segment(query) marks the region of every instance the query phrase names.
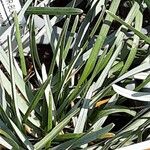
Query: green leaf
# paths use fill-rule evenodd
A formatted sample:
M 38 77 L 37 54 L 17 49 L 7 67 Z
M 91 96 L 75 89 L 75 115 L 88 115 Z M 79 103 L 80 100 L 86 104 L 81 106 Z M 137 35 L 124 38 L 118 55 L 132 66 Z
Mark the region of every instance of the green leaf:
M 150 69 L 150 67 L 149 63 L 145 63 L 143 64 L 142 64 L 134 68 L 118 78 L 105 88 L 106 89 L 101 90 L 101 92 L 100 92 L 96 95 L 94 96 L 91 102 L 91 105 L 95 104 L 96 101 L 101 98 L 102 95 L 106 92 L 107 92 L 107 91 L 113 84 L 117 84 L 116 83 L 121 81 L 136 74 L 145 70 Z
M 30 28 L 30 49 L 33 61 L 34 61 L 34 58 L 37 63 L 39 67 L 40 68 L 41 68 L 41 64 L 40 59 L 38 53 L 36 42 L 35 33 L 35 26 L 33 18 L 31 18 L 30 23 L 31 21 Z
M 54 32 L 53 27 L 51 23 L 51 21 L 48 15 L 44 15 L 43 17 L 45 22 L 46 32 L 48 39 L 52 49 L 52 50 L 54 54 L 58 41 L 56 37 L 56 33 Z M 56 58 L 57 65 L 59 62 L 57 61 L 60 61 Z
M 16 30 L 15 34 L 16 32 L 16 36 L 18 47 L 19 53 L 21 64 L 21 68 L 24 76 L 28 75 L 27 74 L 26 66 L 25 59 L 23 51 L 23 47 L 22 43 L 21 34 L 19 27 L 18 17 L 16 12 L 14 12 L 14 21 Z
M 10 79 L 11 83 L 12 98 L 11 103 L 12 109 L 14 113 L 15 116 L 14 117 L 16 118 L 15 121 L 19 129 L 20 129 L 22 128 L 21 123 L 21 115 L 19 111 L 18 102 L 18 100 L 16 96 L 16 90 L 15 79 L 14 72 L 13 68 L 14 68 L 13 66 L 14 64 L 12 50 L 11 39 L 9 35 L 8 37 L 8 45 L 9 55 L 10 71 L 11 81 Z
M 114 91 L 118 93 L 120 95 L 130 99 L 142 101 L 150 101 L 150 94 L 147 92 L 136 92 L 123 88 L 122 87 L 115 84 L 113 86 Z
M 79 30 L 77 34 L 77 37 L 75 38 L 75 42 L 73 46 L 73 51 L 74 51 L 73 53 L 79 52 L 78 51 L 79 46 L 80 47 L 85 47 L 80 44 L 85 41 L 85 39 L 89 38 L 90 37 L 86 36 L 87 31 L 88 33 L 90 23 L 91 23 L 96 15 L 101 11 L 101 7 L 103 6 L 103 1 L 102 4 L 100 0 L 100 2 L 97 1 L 93 6 L 89 6 L 91 7 L 89 11 L 88 11 L 79 28 Z M 98 10 L 97 12 L 96 9 L 98 6 L 97 4 L 100 3 L 101 6 Z M 102 12 L 101 14 L 103 14 Z M 74 55 L 76 54 L 72 54 Z
M 30 7 L 26 10 L 26 14 L 30 15 L 31 14 L 42 15 L 46 14 L 44 15 L 77 15 L 82 13 L 83 11 L 81 9 L 69 7 Z
M 73 40 L 75 34 L 75 30 L 76 31 L 79 19 L 79 18 L 78 14 L 75 18 L 71 31 L 69 36 L 67 40 L 67 41 L 63 54 L 63 59 L 65 60 L 67 56 L 69 50 L 71 46 L 71 44 Z
M 128 69 L 131 65 L 133 61 L 135 58 L 135 57 L 139 43 L 139 37 L 136 35 L 134 35 L 133 40 L 132 48 L 131 49 L 127 59 L 120 73 L 120 75 L 124 74 Z M 143 19 L 142 13 L 139 11 L 141 10 L 139 10 L 137 15 L 135 19 L 135 29 L 138 29 L 136 30 L 141 31 Z
M 89 106 L 90 102 L 90 98 L 91 99 L 94 88 L 94 85 L 92 85 L 86 95 L 84 100 L 83 105 L 79 114 L 78 119 L 77 117 L 77 122 L 75 126 L 74 133 L 82 133 L 84 131 L 85 123 L 87 122 L 88 116 L 88 112 L 90 108 L 90 104 Z
M 98 130 L 102 128 L 102 126 L 105 122 L 108 117 L 109 116 L 106 116 L 102 117 L 93 124 L 90 129 L 93 131 L 94 131 Z M 103 109 L 107 109 L 109 106 L 109 108 L 113 107 L 116 103 L 118 99 L 119 95 L 118 97 L 118 94 L 114 94 L 109 100 L 107 104 L 105 105 Z
M 22 143 L 20 145 L 20 142 L 18 138 L 16 138 L 16 135 L 14 133 L 12 127 L 11 129 L 11 125 L 9 126 L 10 125 L 6 125 L 6 122 L 9 120 L 5 119 L 2 121 L 0 118 L 0 128 L 6 132 L 8 133 L 6 134 L 10 134 L 9 135 L 15 142 L 16 143 L 20 146 Z
M 49 84 L 45 90 L 45 97 L 48 111 L 47 110 L 47 114 L 48 112 L 46 122 L 47 126 L 46 132 L 49 132 L 52 128 L 52 122 L 53 118 L 55 121 L 56 117 L 55 119 L 56 115 L 56 107 L 54 101 L 52 90 L 50 84 Z M 44 82 L 47 78 L 46 68 L 44 64 L 42 66 L 42 76 Z M 44 117 L 43 120 L 44 121 L 46 117 Z
M 18 17 L 19 21 L 23 19 L 25 14 L 25 12 L 29 6 L 30 6 L 33 1 L 34 0 L 27 0 L 25 4 L 23 6 L 19 13 Z
M 4 110 L 5 112 L 7 108 L 7 103 L 6 98 L 4 86 L 3 87 L 2 83 L 1 79 L 2 81 L 1 76 L 0 74 L 0 84 L 1 82 L 0 89 L 0 104 Z M 0 71 L 0 73 L 1 73 L 1 72 Z
M 67 141 L 73 139 L 77 139 L 84 135 L 86 133 L 68 133 L 64 134 L 56 136 L 57 137 L 53 140 L 58 142 L 59 140 L 59 142 L 62 141 Z
M 9 142 L 10 140 L 8 138 L 8 140 L 4 137 L 0 136 L 0 144 L 2 148 L 12 149 L 12 147 Z M 3 146 L 4 146 L 4 147 L 3 148 Z
M 142 80 L 144 81 L 133 90 L 135 91 L 139 91 L 141 89 L 150 82 L 150 75 L 148 75 L 145 80 Z

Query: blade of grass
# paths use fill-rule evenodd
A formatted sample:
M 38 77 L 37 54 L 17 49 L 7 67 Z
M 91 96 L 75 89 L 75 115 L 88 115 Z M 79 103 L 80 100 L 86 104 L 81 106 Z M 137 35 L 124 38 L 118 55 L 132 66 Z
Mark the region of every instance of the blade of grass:
M 69 146 L 73 144 L 76 140 L 76 137 L 75 139 L 69 140 L 65 142 L 63 142 L 63 143 L 58 145 L 54 147 L 53 146 L 53 150 L 60 150 L 64 149 L 67 150 Z
M 79 115 L 74 131 L 74 133 L 82 133 L 84 129 L 84 127 L 88 117 L 87 114 L 88 116 L 88 112 L 90 108 L 89 106 L 90 100 L 92 96 L 93 90 L 94 85 L 92 86 L 91 86 L 89 91 L 88 92 L 84 100 L 83 105 L 79 114 Z
M 124 74 L 128 69 L 132 63 L 135 57 L 137 50 L 139 42 L 139 37 L 136 35 L 134 35 L 132 47 L 129 54 L 127 59 L 120 73 L 120 75 Z M 143 19 L 142 13 L 139 11 L 141 10 L 139 10 L 137 15 L 135 19 L 135 29 L 137 29 L 138 31 L 142 31 L 141 30 Z
M 68 39 L 66 44 L 65 49 L 63 53 L 63 59 L 65 60 L 69 50 L 71 46 L 71 44 L 73 40 L 74 34 L 75 36 L 75 31 L 76 31 L 79 19 L 79 18 L 78 14 L 75 18 L 71 31 Z
M 30 23 L 31 21 L 30 28 L 30 52 L 31 50 L 32 59 L 36 59 L 35 60 L 38 65 L 40 69 L 41 68 L 41 64 L 37 49 L 36 41 L 35 36 L 35 26 L 33 18 L 31 18 Z
M 100 14 L 98 19 L 93 28 L 87 40 L 83 46 L 82 49 L 83 47 L 83 52 L 84 50 L 85 49 L 86 49 L 88 45 L 89 43 L 90 45 L 90 40 L 92 39 L 96 32 L 102 20 L 105 13 L 105 7 L 103 7 L 101 14 Z M 79 59 L 82 59 L 77 62 L 75 67 L 78 66 L 82 66 L 85 62 L 84 61 L 86 61 L 88 59 L 91 52 L 92 48 L 91 49 L 87 51 L 82 55 L 81 55 Z M 80 62 L 82 62 L 83 60 L 83 63 Z
M 116 64 L 113 65 L 109 72 L 108 77 L 110 77 L 114 75 L 116 73 L 121 71 L 124 66 L 124 62 L 122 61 L 117 62 L 116 60 Z
M 142 101 L 150 101 L 150 94 L 147 92 L 136 92 L 129 90 L 126 89 L 121 87 L 122 86 L 119 86 L 115 84 L 112 86 L 115 92 L 116 92 L 120 95 L 130 99 Z
M 85 36 L 88 31 L 88 29 L 90 25 L 90 24 L 93 20 L 96 15 L 100 12 L 102 8 L 100 7 L 99 8 L 97 12 L 96 9 L 98 7 L 98 3 L 100 6 L 103 6 L 104 5 L 102 1 L 97 1 L 93 6 L 89 6 L 91 7 L 89 11 L 87 13 L 81 25 L 77 34 L 77 38 L 76 36 L 74 44 L 75 43 L 73 46 L 73 50 L 74 51 L 73 53 L 73 57 L 77 51 L 78 53 L 78 48 L 83 47 L 85 47 L 81 45 L 84 44 L 81 42 L 84 42 L 87 38 L 89 36 Z
M 53 29 L 53 25 L 52 27 L 51 21 L 48 15 L 44 15 L 43 17 L 45 21 L 46 32 L 48 37 L 49 42 L 52 48 L 53 54 L 55 52 L 58 41 L 56 37 L 56 34 L 54 30 Z M 56 58 L 56 62 L 58 66 L 59 64 L 59 59 L 58 61 L 59 57 L 59 56 Z
M 83 11 L 81 9 L 69 7 L 48 7 L 50 8 L 46 7 L 30 7 L 26 10 L 26 14 L 30 15 L 32 14 L 41 15 L 45 15 L 43 14 L 48 15 L 77 15 L 82 13 Z
M 9 141 L 8 143 L 4 136 L 3 139 L 0 135 L 0 146 L 3 148 L 12 149 L 13 148 L 9 143 Z
M 61 47 L 62 50 L 60 52 L 60 58 L 62 62 L 60 63 L 62 63 L 61 67 L 65 67 L 66 66 L 65 63 L 64 55 L 65 49 L 65 44 L 67 47 L 66 40 L 67 36 L 67 30 L 66 32 L 64 36 L 64 38 L 62 42 Z M 73 24 L 71 31 L 72 33 L 72 29 L 75 33 L 74 29 L 75 30 L 77 26 L 77 23 Z M 68 30 L 69 27 L 69 23 L 71 19 L 71 15 L 69 15 L 67 19 L 68 19 L 68 25 L 66 31 L 67 29 Z M 70 7 L 74 8 L 76 3 L 76 0 L 73 0 L 72 6 Z M 67 39 L 68 43 L 67 41 L 68 44 L 71 43 L 71 39 L 69 38 Z M 61 69 L 61 70 L 63 73 L 64 76 L 64 68 Z M 68 49 L 69 51 L 70 45 L 67 45 L 69 46 Z M 76 18 L 79 18 L 77 14 Z
M 60 71 L 59 69 L 60 73 L 60 82 L 64 75 L 65 62 L 63 60 L 63 55 L 65 47 L 67 32 L 69 25 L 71 17 L 70 15 L 69 17 L 67 17 L 64 25 L 65 25 L 62 30 L 64 30 L 63 35 L 63 36 L 60 46 L 60 54 L 59 61 Z
M 148 75 L 144 81 L 143 79 L 143 82 L 138 86 L 133 90 L 135 91 L 139 91 L 140 90 L 146 85 L 150 82 L 150 75 Z
M 98 27 L 102 20 L 105 10 L 104 8 L 102 11 L 102 12 L 99 17 L 97 22 L 96 23 L 89 36 L 89 39 L 88 38 L 84 45 L 74 58 L 72 62 L 71 62 L 69 66 L 66 74 L 63 80 L 62 81 L 62 85 L 60 87 L 60 92 L 58 93 L 61 93 L 65 84 L 69 79 L 67 78 L 71 78 L 69 76 L 71 73 L 73 69 L 74 66 L 76 66 L 74 65 L 78 63 L 78 60 L 81 54 L 86 48 L 88 45 L 90 37 L 91 39 L 93 37 Z M 79 65 L 81 66 L 84 64 Z
M 94 131 L 98 130 L 102 128 L 102 126 L 107 118 L 109 116 L 105 116 L 103 117 L 98 120 L 92 125 L 90 129 L 93 131 Z M 119 96 L 117 95 L 119 94 L 115 94 L 109 99 L 108 103 L 104 106 L 104 109 L 107 109 L 107 107 L 110 107 L 115 105 L 116 101 L 117 101 Z
M 123 80 L 136 74 L 145 70 L 150 69 L 149 63 L 145 63 L 143 64 L 142 64 L 136 67 L 124 74 L 114 81 L 113 82 L 112 84 L 114 84 Z
M 48 133 L 52 128 L 52 121 L 53 119 L 55 123 L 56 121 L 56 113 L 55 115 L 56 111 L 56 107 L 54 101 L 53 95 L 50 84 L 49 84 L 45 90 L 45 95 L 47 106 L 48 111 L 47 114 L 48 112 L 47 119 L 47 128 L 46 132 Z M 47 78 L 47 75 L 45 65 L 42 65 L 42 70 L 43 82 L 45 82 Z
M 23 6 L 20 12 L 19 13 L 18 17 L 19 21 L 23 19 L 25 14 L 25 12 L 30 5 L 33 1 L 31 0 L 27 0 L 25 4 Z
M 11 124 L 15 131 L 18 136 L 22 142 L 28 150 L 33 150 L 33 146 L 29 140 L 27 138 L 17 127 L 12 120 L 10 120 Z
M 1 75 L 0 73 L 0 84 L 1 82 L 0 87 L 0 104 L 4 110 L 5 112 L 7 108 L 7 103 L 6 98 L 4 86 L 3 87 L 2 83 L 1 79 L 2 81 Z
M 4 124 L 4 122 L 8 121 L 4 119 L 4 120 L 3 122 L 0 118 L 0 128 L 4 131 L 8 133 L 6 134 L 10 134 L 9 135 L 15 142 L 16 143 L 20 146 L 20 144 L 18 143 L 20 143 L 18 138 L 16 138 L 16 135 L 14 133 L 12 128 L 10 128 L 12 127 L 7 124 L 7 126 L 5 122 Z
M 87 84 L 86 89 L 85 91 L 89 91 L 88 90 L 91 85 L 93 81 L 93 80 L 98 73 L 106 66 L 113 52 L 113 49 L 111 50 L 107 53 L 107 49 L 108 48 L 104 49 L 103 53 L 101 54 L 100 58 L 99 58 L 97 63 L 92 74 L 92 75 Z
M 57 137 L 53 140 L 56 141 L 60 141 L 58 142 L 62 141 L 61 142 L 63 141 L 67 141 L 73 139 L 77 139 L 84 135 L 84 133 L 66 133 L 66 134 L 55 136 Z
M 60 61 L 59 64 L 60 65 L 61 60 L 60 59 L 61 59 L 60 56 L 60 47 L 63 40 L 63 36 L 65 35 L 66 31 L 65 27 L 66 28 L 68 26 L 69 20 L 67 19 L 64 24 L 59 38 L 58 41 L 56 49 L 53 57 L 49 71 L 48 75 L 49 74 L 53 74 L 54 69 L 57 56 L 59 55 L 59 61 Z M 61 66 L 59 66 L 58 78 L 59 78 L 58 81 L 61 81 Z M 59 92 L 58 94 L 58 98 L 60 96 Z
M 64 36 L 66 31 L 65 28 L 66 26 L 67 28 L 68 23 L 69 23 L 67 19 L 64 24 L 60 35 L 57 43 L 56 50 L 55 50 L 53 58 L 51 64 L 49 71 L 48 75 L 49 74 L 53 74 L 54 69 L 57 56 L 58 58 L 59 56 L 59 59 L 60 59 L 60 49 L 61 44 L 63 40 L 63 36 Z M 58 64 L 60 65 L 60 62 L 61 61 L 59 60 L 59 63 Z M 57 66 L 59 67 L 60 70 L 60 67 L 61 66 Z
M 16 31 L 15 34 L 16 32 L 16 37 L 18 46 L 19 54 L 21 63 L 21 67 L 23 75 L 24 76 L 28 75 L 27 74 L 26 66 L 25 59 L 23 51 L 22 41 L 21 38 L 19 26 L 18 17 L 16 12 L 14 12 L 14 22 Z
M 139 147 L 142 147 L 142 149 L 149 149 L 149 144 L 150 140 L 146 141 L 144 141 L 139 143 L 128 146 L 126 146 L 122 148 L 118 148 L 117 150 L 122 150 L 135 149 L 139 149 Z
M 15 120 L 16 123 L 19 129 L 23 128 L 21 126 L 21 115 L 19 111 L 18 105 L 18 101 L 16 95 L 15 79 L 13 67 L 14 64 L 12 50 L 11 39 L 9 35 L 8 37 L 8 45 L 9 57 L 10 67 L 10 71 L 11 81 L 10 79 L 11 83 L 12 99 L 11 103 L 12 109 L 14 113 L 16 119 Z
M 63 19 L 64 16 L 54 16 L 51 20 L 52 25 L 56 24 L 58 22 Z M 64 7 L 72 7 L 74 3 L 74 0 L 72 0 Z M 79 5 L 83 0 L 77 0 L 75 4 L 75 7 Z

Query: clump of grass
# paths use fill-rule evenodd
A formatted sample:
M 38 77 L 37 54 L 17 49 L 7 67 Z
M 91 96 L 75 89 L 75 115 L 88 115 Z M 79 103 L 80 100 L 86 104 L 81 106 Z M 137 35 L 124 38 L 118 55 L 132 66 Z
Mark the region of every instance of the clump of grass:
M 147 105 L 150 95 L 148 92 L 143 92 L 143 87 L 147 85 L 150 81 L 149 75 L 146 71 L 150 69 L 150 65 L 148 60 L 149 52 L 150 37 L 142 32 L 143 15 L 144 9 L 148 9 L 149 5 L 148 1 L 141 3 L 134 1 L 129 1 L 128 7 L 130 8 L 125 19 L 121 19 L 118 15 L 122 0 L 104 1 L 87 1 L 88 11 L 85 15 L 84 19 L 80 22 L 80 17 L 83 11 L 77 7 L 82 5 L 83 0 L 79 1 L 72 0 L 66 7 L 40 7 L 47 3 L 43 1 L 33 3 L 29 0 L 25 4 L 19 14 L 14 13 L 14 17 L 15 33 L 12 31 L 8 38 L 0 48 L 0 59 L 1 63 L 0 78 L 0 128 L 0 144 L 9 149 L 57 149 L 114 149 L 145 140 L 149 137 L 147 130 L 149 130 L 149 106 Z M 49 45 L 49 67 L 41 61 L 41 55 L 39 54 L 37 45 L 38 41 L 45 34 Z M 26 15 L 26 24 L 24 27 L 24 32 L 20 32 L 19 21 Z M 32 67 L 27 65 L 25 58 L 25 50 L 28 50 L 28 56 L 32 61 Z M 140 73 L 144 73 L 143 81 L 139 85 L 135 76 Z M 15 50 L 19 52 L 20 60 L 19 62 L 13 54 Z M 64 25 L 61 28 L 56 25 L 57 21 Z M 114 29 L 116 23 L 118 27 L 118 22 L 120 24 L 119 28 Z M 138 101 L 143 105 L 139 110 Z M 37 26 L 37 19 L 41 21 Z M 138 54 L 144 52 L 143 56 Z M 15 37 L 17 42 L 13 42 Z

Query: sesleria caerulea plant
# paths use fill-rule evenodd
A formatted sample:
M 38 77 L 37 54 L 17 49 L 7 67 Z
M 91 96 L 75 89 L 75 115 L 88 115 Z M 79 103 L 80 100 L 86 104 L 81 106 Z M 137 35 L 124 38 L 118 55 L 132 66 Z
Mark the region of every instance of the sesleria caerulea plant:
M 10 31 L 0 48 L 0 59 L 1 63 L 0 78 L 0 145 L 9 149 L 70 149 L 115 149 L 138 142 L 145 140 L 149 137 L 148 131 L 149 129 L 149 100 L 150 94 L 145 91 L 143 87 L 147 86 L 150 80 L 148 70 L 150 69 L 149 58 L 149 50 L 150 38 L 148 35 L 147 26 L 143 27 L 144 19 L 144 11 L 149 9 L 149 1 L 131 1 L 111 0 L 113 1 L 101 0 L 88 1 L 80 0 L 72 0 L 64 7 L 55 7 L 55 1 L 34 1 L 29 0 L 23 3 L 22 9 L 19 13 L 13 12 L 14 22 L 10 28 Z M 48 65 L 41 61 L 42 56 L 38 49 L 38 44 L 41 40 L 43 35 L 46 40 L 49 52 L 48 60 Z M 120 16 L 120 10 L 124 5 L 128 7 L 125 17 Z M 19 23 L 25 16 L 26 22 L 21 29 Z M 29 60 L 25 58 L 30 58 L 32 63 L 32 68 L 27 66 Z M 54 6 L 48 7 L 49 4 Z M 42 51 L 44 51 L 44 42 L 43 47 Z M 83 7 L 84 4 L 87 10 Z

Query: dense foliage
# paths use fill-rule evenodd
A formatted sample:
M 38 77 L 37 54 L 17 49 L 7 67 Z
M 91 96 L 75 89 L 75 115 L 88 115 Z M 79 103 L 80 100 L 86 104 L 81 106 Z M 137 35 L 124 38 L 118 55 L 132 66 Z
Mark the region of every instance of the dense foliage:
M 149 51 L 150 39 L 149 35 L 150 31 L 150 4 L 149 0 L 77 0 L 68 1 L 52 0 L 51 1 L 45 0 L 27 0 L 21 2 L 22 8 L 19 13 L 13 12 L 13 24 L 9 27 L 9 32 L 3 32 L 0 36 L 1 43 L 0 50 L 0 141 L 1 147 L 11 149 L 52 149 L 56 150 L 75 149 L 100 150 L 115 149 L 143 141 L 148 140 L 150 135 L 150 118 L 149 103 L 150 97 L 149 93 L 150 89 L 149 85 L 150 79 L 149 71 L 150 67 L 150 55 Z M 24 23 L 20 20 L 26 20 Z

